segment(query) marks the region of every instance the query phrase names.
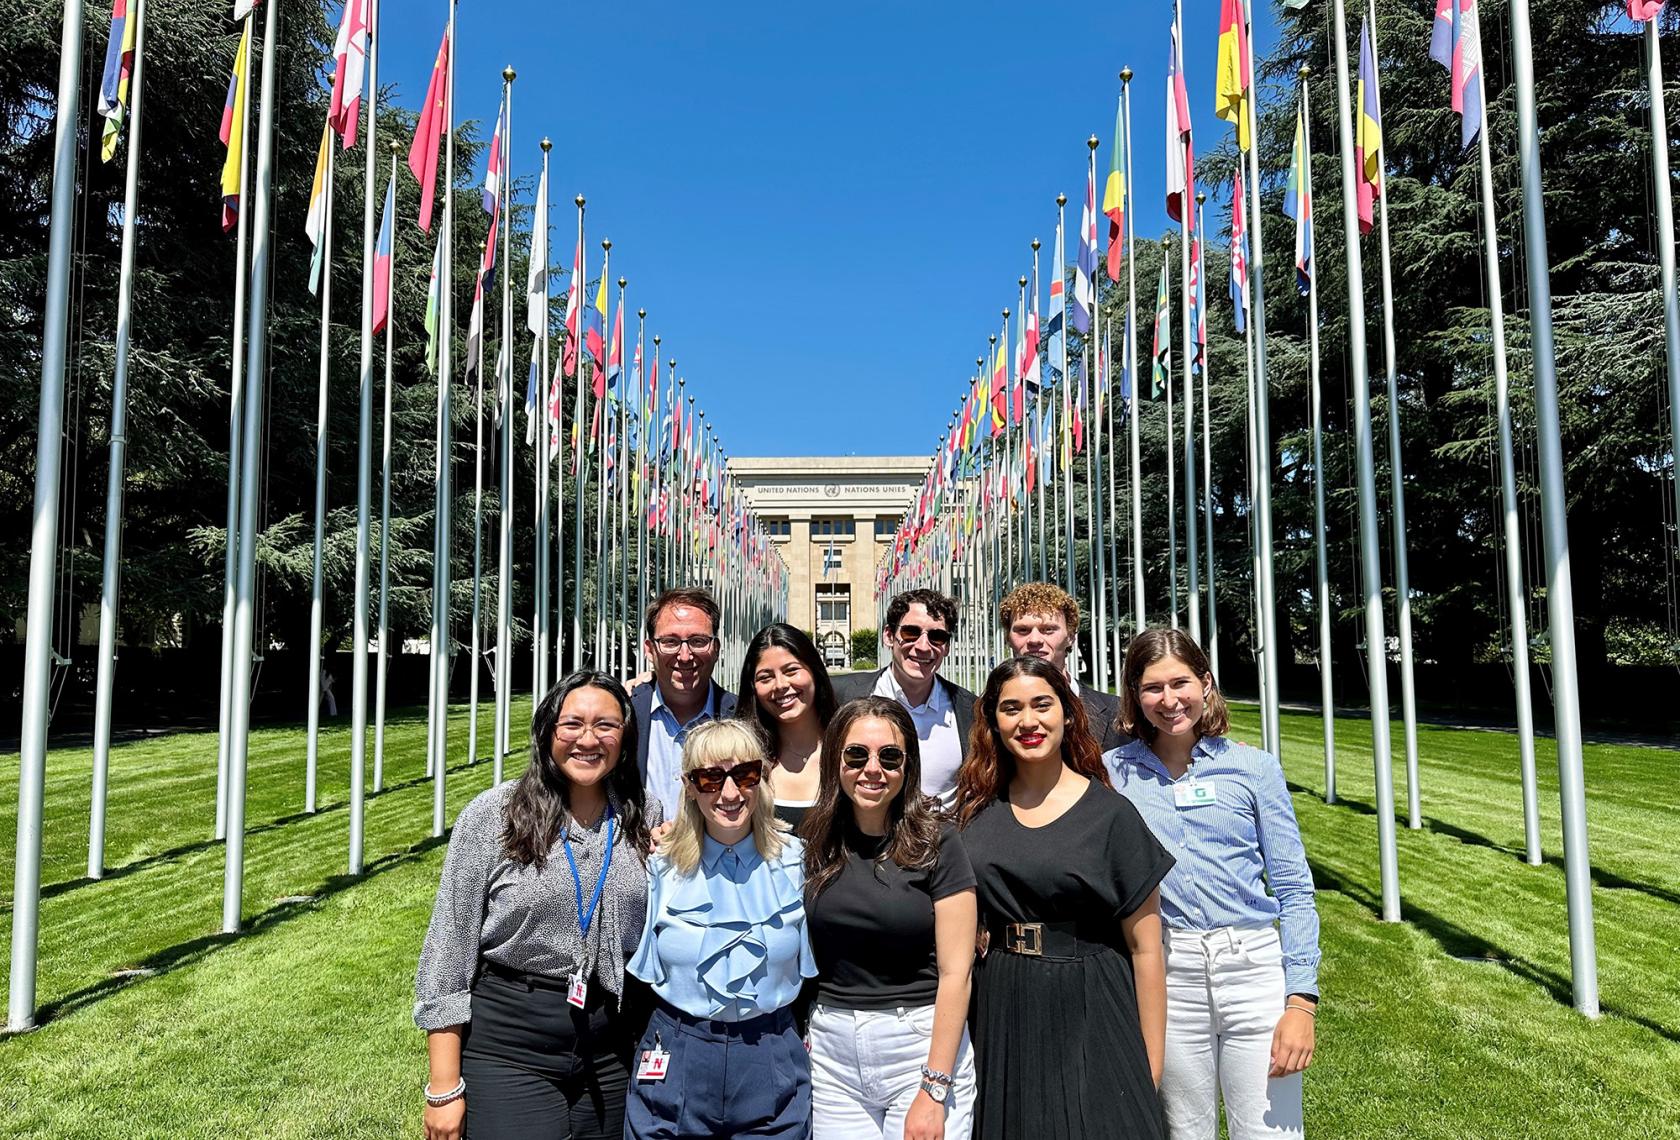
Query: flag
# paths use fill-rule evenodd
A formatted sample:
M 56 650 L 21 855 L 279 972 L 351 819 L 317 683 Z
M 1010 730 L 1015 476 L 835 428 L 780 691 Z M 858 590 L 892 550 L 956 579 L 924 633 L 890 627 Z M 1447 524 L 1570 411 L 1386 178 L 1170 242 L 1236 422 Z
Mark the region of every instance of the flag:
M 597 366 L 596 382 L 598 399 L 603 393 L 600 369 L 605 365 L 604 336 L 604 313 L 607 303 L 607 272 L 604 264 L 597 294 L 592 304 L 588 306 L 584 314 L 586 325 L 584 349 Z
M 1461 115 L 1461 147 L 1468 147 L 1484 124 L 1481 75 L 1482 57 L 1479 23 L 1474 0 L 1438 0 L 1430 51 L 1431 57 L 1448 68 L 1451 74 L 1452 108 Z M 1362 103 L 1361 112 L 1362 124 L 1365 111 Z M 1443 37 L 1443 18 L 1447 31 Z
M 1306 127 L 1306 93 L 1303 87 L 1297 114 L 1291 164 L 1284 199 L 1284 214 L 1296 221 L 1295 259 L 1298 292 L 1304 297 L 1309 293 L 1314 270 L 1313 263 L 1312 200 L 1307 168 L 1309 142 Z M 1362 211 L 1365 204 L 1362 193 Z
M 427 370 L 435 369 L 437 361 L 437 340 L 438 316 L 440 301 L 440 286 L 442 239 L 441 234 L 435 248 L 434 259 L 428 286 L 427 303 L 423 322 L 428 336 L 426 354 Z
M 1164 258 L 1157 297 L 1154 332 L 1151 399 L 1158 399 L 1165 393 L 1171 349 L 1171 315 L 1168 282 L 1168 268 Z
M 1123 328 L 1123 352 L 1124 362 L 1121 368 L 1119 395 L 1122 409 L 1129 406 L 1133 398 L 1132 374 L 1130 364 L 1135 343 L 1130 313 L 1128 312 Z M 1104 343 L 1101 347 L 1101 359 L 1105 363 L 1098 369 L 1103 384 L 1099 391 L 1107 389 L 1107 360 L 1111 357 L 1112 351 L 1111 338 L 1105 332 Z M 1099 425 L 1103 422 L 1100 414 L 1098 418 Z
M 1642 22 L 1648 22 L 1655 19 L 1663 7 L 1666 0 L 1628 0 L 1628 14 L 1630 19 Z
M 251 13 L 259 0 L 234 0 L 233 9 L 233 19 L 238 20 L 244 19 Z
M 508 111 L 507 89 L 504 84 L 504 93 L 491 141 L 482 199 L 483 207 L 486 213 L 496 214 L 502 191 L 503 133 Z
M 1007 394 L 1006 347 L 1001 343 L 997 346 L 991 381 L 990 392 L 992 437 L 996 437 L 1002 434 L 1007 422 Z
M 1104 191 L 1102 208 L 1109 221 L 1106 267 L 1110 282 L 1117 282 L 1123 258 L 1125 213 L 1127 206 L 1127 184 L 1124 170 L 1128 159 L 1126 152 L 1123 125 L 1122 105 L 1117 99 L 1117 108 L 1111 164 Z
M 1072 326 L 1077 332 L 1090 333 L 1095 309 L 1095 276 L 1097 265 L 1096 231 L 1095 158 L 1094 153 L 1088 159 L 1087 193 L 1082 215 L 1074 278 Z
M 439 148 L 451 109 L 446 107 L 448 91 L 449 42 L 447 27 L 435 63 L 409 152 L 408 165 L 421 186 L 421 200 L 418 221 L 421 229 L 430 233 L 437 180 Z
M 528 382 L 525 400 L 525 408 L 527 416 L 527 424 L 525 442 L 528 446 L 534 444 L 539 416 L 537 400 L 538 362 L 538 346 L 534 344 L 528 374 Z
M 323 127 L 305 222 L 306 234 L 314 247 L 309 276 L 309 290 L 312 295 L 317 294 L 326 245 L 325 237 L 330 191 L 329 177 L 330 155 L 333 127 L 330 115 Z
M 1240 151 L 1248 151 L 1251 143 L 1247 110 L 1249 69 L 1250 65 L 1247 20 L 1242 0 L 1222 0 L 1218 55 L 1216 98 L 1216 117 L 1235 124 Z
M 239 194 L 244 158 L 244 124 L 249 95 L 247 74 L 252 32 L 251 19 L 247 20 L 237 51 L 223 112 L 219 136 L 227 150 L 221 176 L 222 206 L 221 219 L 224 232 L 232 231 L 240 208 Z
M 581 314 L 580 297 L 583 273 L 582 244 L 581 237 L 574 252 L 574 263 L 568 288 L 567 301 L 564 317 L 565 343 L 562 352 L 562 370 L 565 377 L 577 376 L 580 338 L 579 339 Z
M 1246 204 L 1241 171 L 1239 167 L 1234 176 L 1231 204 L 1231 240 L 1229 293 L 1233 303 L 1233 314 L 1236 332 L 1241 333 L 1246 330 L 1248 268 L 1245 214 Z
M 1188 229 L 1194 230 L 1193 196 L 1194 178 L 1193 152 L 1188 98 L 1183 76 L 1178 27 L 1175 23 L 1170 32 L 1170 50 L 1167 77 L 1166 110 L 1166 210 L 1171 220 L 1184 222 Z
M 1086 385 L 1082 372 L 1077 383 L 1077 398 L 1072 407 L 1069 428 L 1072 438 L 1074 452 L 1082 453 L 1084 449 L 1084 421 L 1086 409 Z M 1071 468 L 1071 459 L 1067 464 Z
M 1357 117 L 1355 128 L 1355 175 L 1357 191 L 1357 210 L 1362 233 L 1369 233 L 1374 223 L 1373 203 L 1382 190 L 1382 128 L 1380 118 L 1378 80 L 1372 40 L 1368 25 L 1362 20 L 1356 99 Z
M 547 458 L 550 462 L 560 454 L 560 435 L 562 419 L 563 380 L 562 366 L 558 361 L 550 383 L 547 402 L 548 406 L 548 418 L 550 426 Z
M 368 0 L 346 0 L 334 47 L 335 71 L 330 104 L 329 119 L 333 129 L 341 135 L 345 149 L 355 146 L 363 86 L 365 81 L 369 7 Z
M 1199 372 L 1205 359 L 1206 351 L 1206 298 L 1203 271 L 1201 242 L 1199 237 L 1192 237 L 1190 257 L 1190 287 L 1192 314 L 1192 333 L 1194 340 L 1192 355 L 1192 370 Z
M 528 310 L 527 323 L 529 331 L 540 337 L 546 332 L 548 321 L 548 189 L 546 164 L 540 177 L 534 208 L 527 287 Z
M 1064 357 L 1065 289 L 1063 277 L 1064 240 L 1062 220 L 1059 216 L 1056 232 L 1054 255 L 1052 264 L 1054 268 L 1049 287 L 1049 310 L 1045 328 L 1045 342 L 1049 370 L 1054 380 L 1065 380 L 1058 370 Z
M 137 23 L 128 14 L 128 0 L 114 0 L 111 19 L 110 37 L 98 102 L 98 112 L 105 120 L 102 133 L 102 160 L 109 163 L 114 157 L 125 115 L 136 45 Z
M 389 179 L 374 256 L 372 333 L 377 333 L 386 327 L 391 311 L 391 282 L 395 201 L 395 176 Z
M 618 378 L 622 371 L 623 331 L 623 307 L 622 302 L 615 311 L 615 317 L 606 359 L 606 384 L 609 389 L 615 387 Z

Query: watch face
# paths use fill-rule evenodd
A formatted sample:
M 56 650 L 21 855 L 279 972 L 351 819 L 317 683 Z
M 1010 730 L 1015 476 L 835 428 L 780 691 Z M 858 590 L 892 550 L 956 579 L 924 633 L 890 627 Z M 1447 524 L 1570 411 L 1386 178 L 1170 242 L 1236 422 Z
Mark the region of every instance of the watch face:
M 947 1097 L 949 1091 L 946 1086 L 941 1085 L 931 1082 L 927 1082 L 923 1086 L 933 1100 L 938 1103 L 943 1104 Z

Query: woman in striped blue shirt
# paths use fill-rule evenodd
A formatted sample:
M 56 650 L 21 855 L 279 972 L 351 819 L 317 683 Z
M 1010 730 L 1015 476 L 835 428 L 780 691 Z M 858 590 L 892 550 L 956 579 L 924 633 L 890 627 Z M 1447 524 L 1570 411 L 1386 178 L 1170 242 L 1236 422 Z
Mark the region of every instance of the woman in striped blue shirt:
M 1167 1032 L 1161 1095 L 1172 1140 L 1214 1140 L 1222 1098 L 1230 1140 L 1303 1136 L 1302 1073 L 1312 1059 L 1318 998 L 1319 928 L 1312 880 L 1280 762 L 1265 752 L 1227 738 L 1228 711 L 1201 647 L 1180 630 L 1150 629 L 1130 641 L 1121 686 L 1121 726 L 1137 739 L 1104 755 L 1116 789 L 1132 801 L 1175 862 L 1160 886 L 1167 978 Z

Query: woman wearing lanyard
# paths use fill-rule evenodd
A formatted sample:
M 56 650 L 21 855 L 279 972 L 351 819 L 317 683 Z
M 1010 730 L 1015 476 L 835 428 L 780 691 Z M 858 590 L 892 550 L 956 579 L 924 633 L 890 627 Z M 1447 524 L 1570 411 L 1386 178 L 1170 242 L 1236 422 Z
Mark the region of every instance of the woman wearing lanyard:
M 821 771 L 820 748 L 825 728 L 834 714 L 836 702 L 828 671 L 811 639 L 800 629 L 785 623 L 774 623 L 758 631 L 747 646 L 740 675 L 736 708 L 739 718 L 756 722 L 768 738 L 772 766 L 766 777 L 773 792 L 775 815 L 796 831 L 818 797 Z
M 846 704 L 831 724 L 823 745 L 823 792 L 808 818 L 805 862 L 809 923 L 819 974 L 810 1027 L 815 1140 L 956 1140 L 970 1134 L 975 1077 L 966 1027 L 977 915 L 972 867 L 954 829 L 938 822 L 921 790 L 918 736 L 908 712 L 894 699 L 870 696 Z
M 746 721 L 731 719 L 705 722 L 690 732 L 682 753 L 685 798 L 676 822 L 649 865 L 652 882 L 645 930 L 628 970 L 651 985 L 658 1002 L 636 1054 L 624 1129 L 627 1140 L 675 1140 L 680 1137 L 808 1137 L 810 1133 L 810 1065 L 791 1011 L 805 979 L 817 973 L 807 938 L 800 842 L 786 834 L 761 786 L 767 756 L 762 736 Z
M 475 1140 L 531 1138 L 574 1140 L 622 1135 L 629 1049 L 636 1032 L 623 1008 L 626 961 L 641 933 L 645 916 L 650 814 L 635 757 L 635 723 L 628 696 L 615 678 L 585 670 L 566 677 L 545 696 L 533 714 L 531 762 L 522 776 L 476 796 L 456 819 L 417 975 L 414 1021 L 428 1033 L 429 1073 L 425 1127 L 428 1140 L 455 1140 L 465 1132 Z
M 1268 753 L 1227 739 L 1228 713 L 1201 648 L 1180 630 L 1151 629 L 1133 638 L 1125 658 L 1121 690 L 1123 726 L 1138 739 L 1104 756 L 1118 789 L 1136 805 L 1177 862 L 1160 887 L 1165 924 L 1168 1015 L 1162 1097 L 1173 1140 L 1211 1140 L 1216 1135 L 1221 1096 L 1231 1140 L 1303 1136 L 1302 1074 L 1313 1054 L 1320 954 L 1313 883 L 1280 763 Z
M 957 790 L 956 810 L 977 882 L 986 951 L 977 969 L 974 1029 L 979 1087 L 974 1134 L 987 1140 L 1121 1140 L 1160 1136 L 1164 1129 L 1157 1090 L 1166 1012 L 1157 889 L 1173 860 L 1152 837 L 1133 805 L 1111 791 L 1096 742 L 1062 669 L 1039 658 L 1017 658 L 993 669 L 981 698 Z

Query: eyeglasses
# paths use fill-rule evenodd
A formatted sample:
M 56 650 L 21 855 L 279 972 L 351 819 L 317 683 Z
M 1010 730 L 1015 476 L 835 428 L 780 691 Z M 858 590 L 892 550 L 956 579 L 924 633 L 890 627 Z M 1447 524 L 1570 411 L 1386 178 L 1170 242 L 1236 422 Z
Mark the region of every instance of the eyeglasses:
M 743 761 L 731 768 L 707 767 L 696 768 L 687 773 L 685 778 L 702 794 L 713 794 L 721 791 L 726 781 L 733 780 L 740 791 L 747 791 L 757 786 L 761 781 L 763 773 L 763 763 L 759 760 Z
M 925 628 L 915 625 L 900 625 L 896 631 L 896 636 L 903 645 L 912 645 L 925 635 L 932 646 L 942 647 L 950 643 L 953 634 L 947 629 L 935 628 Z
M 686 638 L 671 636 L 661 637 L 653 639 L 654 644 L 661 653 L 670 656 L 678 655 L 685 645 L 696 657 L 708 651 L 717 643 L 717 637 L 708 635 L 693 635 Z
M 567 742 L 576 742 L 586 731 L 593 730 L 596 736 L 603 739 L 614 739 L 622 734 L 624 727 L 623 723 L 616 721 L 598 721 L 587 723 L 576 720 L 565 720 L 557 723 L 554 732 L 556 737 Z
M 854 771 L 863 769 L 873 755 L 884 772 L 895 772 L 902 768 L 905 762 L 906 755 L 903 749 L 895 745 L 885 745 L 872 754 L 866 746 L 858 744 L 844 746 L 841 755 L 847 768 Z

